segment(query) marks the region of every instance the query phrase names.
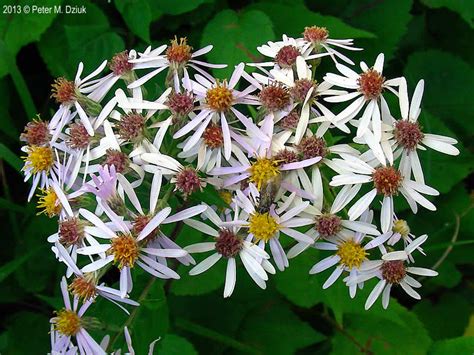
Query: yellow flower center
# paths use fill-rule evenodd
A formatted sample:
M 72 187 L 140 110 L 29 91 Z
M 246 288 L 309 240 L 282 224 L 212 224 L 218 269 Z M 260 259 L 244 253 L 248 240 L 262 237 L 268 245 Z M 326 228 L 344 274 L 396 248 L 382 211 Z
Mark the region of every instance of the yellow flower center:
M 249 180 L 256 185 L 260 191 L 261 187 L 269 182 L 280 174 L 280 171 L 278 165 L 278 161 L 272 159 L 266 158 L 257 158 L 257 161 L 253 163 L 251 167 L 249 168 L 250 176 Z
M 38 194 L 39 200 L 36 207 L 41 210 L 36 214 L 46 214 L 50 218 L 59 215 L 62 209 L 62 207 L 56 193 L 52 187 L 45 189 L 41 189 L 41 194 Z
M 280 228 L 277 222 L 274 217 L 267 212 L 261 213 L 256 212 L 250 216 L 249 223 L 249 231 L 254 237 L 257 242 L 261 240 L 268 242 L 275 234 Z
M 410 229 L 406 221 L 401 219 L 395 221 L 392 228 L 393 232 L 398 233 L 404 238 L 410 233 Z
M 111 243 L 111 247 L 109 253 L 114 255 L 114 262 L 118 263 L 118 267 L 121 269 L 125 266 L 129 267 L 133 267 L 135 262 L 138 257 L 139 253 L 139 248 L 138 244 L 136 240 L 132 235 L 128 234 L 123 234 L 116 238 L 112 239 Z
M 29 146 L 28 149 L 28 155 L 23 158 L 25 162 L 29 163 L 32 168 L 34 173 L 43 172 L 41 171 L 49 172 L 49 171 L 53 165 L 54 161 L 54 157 L 53 152 L 51 148 L 46 146 Z
M 231 90 L 227 86 L 226 80 L 221 83 L 217 82 L 215 87 L 208 89 L 206 93 L 206 102 L 209 107 L 213 110 L 218 112 L 222 112 L 227 110 L 231 107 L 233 100 L 233 94 Z
M 359 244 L 351 240 L 347 240 L 338 246 L 337 254 L 340 258 L 340 264 L 345 266 L 350 269 L 355 268 L 353 267 L 359 268 L 362 263 L 366 258 L 368 254 L 364 248 Z
M 228 205 L 230 205 L 232 201 L 233 196 L 231 192 L 226 190 L 222 190 L 218 192 L 220 197 L 223 201 L 225 203 Z
M 58 311 L 55 320 L 55 329 L 60 333 L 67 336 L 72 336 L 77 334 L 80 330 L 82 328 L 81 319 L 77 314 L 77 313 L 71 310 L 61 309 L 63 310 Z

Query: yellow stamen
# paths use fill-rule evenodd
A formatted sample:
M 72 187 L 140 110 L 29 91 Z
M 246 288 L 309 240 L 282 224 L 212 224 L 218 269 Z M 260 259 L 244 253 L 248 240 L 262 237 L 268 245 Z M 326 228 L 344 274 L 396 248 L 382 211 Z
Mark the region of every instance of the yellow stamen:
M 250 176 L 249 180 L 256 185 L 260 191 L 261 187 L 269 182 L 280 174 L 279 166 L 279 162 L 275 160 L 267 158 L 257 158 L 257 161 L 249 168 Z
M 47 146 L 28 146 L 28 155 L 22 158 L 27 163 L 33 168 L 33 173 L 44 172 L 42 171 L 49 172 L 54 162 L 54 157 L 53 152 L 51 148 Z
M 110 254 L 114 255 L 114 262 L 119 264 L 119 269 L 123 268 L 124 266 L 129 267 L 133 267 L 136 260 L 137 260 L 139 253 L 139 248 L 138 244 L 136 240 L 132 235 L 128 234 L 123 234 L 116 238 L 112 239 L 111 243 L 111 247 L 109 251 Z
M 399 219 L 394 222 L 392 230 L 394 231 L 392 232 L 399 233 L 404 239 L 410 233 L 410 229 L 406 221 L 401 219 Z
M 249 223 L 249 233 L 253 234 L 254 238 L 258 242 L 262 240 L 267 243 L 278 231 L 280 227 L 274 217 L 267 212 L 261 213 L 256 212 L 250 216 Z
M 366 258 L 368 254 L 364 248 L 360 244 L 355 242 L 352 240 L 347 240 L 339 245 L 338 249 L 336 254 L 340 257 L 340 264 L 345 266 L 350 269 L 355 268 L 353 267 L 359 268 L 362 263 Z
M 222 112 L 227 110 L 231 107 L 233 100 L 233 94 L 231 90 L 227 86 L 226 80 L 223 83 L 217 82 L 215 87 L 208 89 L 206 93 L 206 102 L 209 107 L 213 110 L 218 112 Z
M 54 328 L 60 333 L 67 336 L 72 336 L 77 334 L 80 330 L 82 328 L 81 319 L 77 314 L 77 313 L 71 310 L 63 309 L 58 311 L 55 319 L 55 323 Z
M 37 194 L 37 197 L 39 197 L 39 200 L 37 204 L 37 208 L 41 210 L 36 215 L 45 214 L 51 218 L 60 214 L 62 207 L 56 193 L 52 187 L 45 189 L 41 189 L 41 194 Z

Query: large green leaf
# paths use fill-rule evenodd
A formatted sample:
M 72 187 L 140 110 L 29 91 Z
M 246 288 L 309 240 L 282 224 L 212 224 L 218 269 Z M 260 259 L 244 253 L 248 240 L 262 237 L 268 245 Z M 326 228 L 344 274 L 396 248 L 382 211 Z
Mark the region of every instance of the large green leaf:
M 225 10 L 220 12 L 208 23 L 204 29 L 201 42 L 202 46 L 213 44 L 215 48 L 207 55 L 210 61 L 216 63 L 224 63 L 229 64 L 227 68 L 220 70 L 215 74 L 221 77 L 230 76 L 235 66 L 241 62 L 254 62 L 259 61 L 260 57 L 255 48 L 265 40 L 270 40 L 274 39 L 274 35 L 270 18 L 263 12 L 255 10 L 245 11 L 241 13 L 237 13 L 232 10 Z
M 397 354 L 424 355 L 430 346 L 431 340 L 422 324 L 418 319 L 415 314 L 409 311 L 392 300 L 388 310 L 386 312 L 402 322 L 380 317 L 374 314 L 348 314 L 345 318 L 344 334 L 339 332 L 332 339 L 333 350 L 331 354 L 338 355 L 349 354 L 362 352 L 362 347 L 367 353 L 382 354 Z
M 474 351 L 474 337 L 470 336 L 471 337 L 461 337 L 439 341 L 435 342 L 429 350 L 429 355 L 436 355 L 457 354 L 461 355 L 462 354 L 472 354 Z
M 204 3 L 213 2 L 213 0 L 189 0 L 185 1 L 163 0 L 154 0 L 155 4 L 154 6 L 165 14 L 176 15 L 182 14 L 193 10 L 199 6 Z
M 438 8 L 445 7 L 451 10 L 456 12 L 474 29 L 474 2 L 467 0 L 421 0 L 422 3 L 429 7 L 434 8 Z
M 155 346 L 156 352 L 160 354 L 175 355 L 197 355 L 197 353 L 193 346 L 189 341 L 182 337 L 174 334 L 166 334 L 163 338 L 159 340 Z
M 7 3 L 2 3 L 0 22 L 0 40 L 4 42 L 7 49 L 14 57 L 23 46 L 39 40 L 41 35 L 51 24 L 54 19 L 57 15 L 54 10 L 47 14 L 33 13 L 34 4 L 30 1 L 26 0 L 19 0 L 19 1 Z M 62 3 L 62 0 L 46 0 L 41 2 L 41 7 L 43 6 L 52 9 Z M 8 72 L 8 66 L 5 58 L 0 56 L 0 78 Z M 11 10 L 5 10 L 4 5 L 12 5 Z M 30 13 L 26 13 L 24 9 L 30 10 Z
M 326 337 L 316 331 L 300 319 L 288 308 L 282 303 L 274 302 L 268 304 L 264 307 L 259 307 L 250 313 L 243 324 L 241 333 L 241 337 L 248 345 L 252 345 L 261 350 L 263 354 L 293 354 L 297 350 L 322 341 Z
M 283 34 L 294 37 L 301 37 L 305 27 L 314 25 L 327 28 L 331 38 L 373 38 L 376 36 L 370 32 L 351 26 L 336 17 L 324 15 L 309 10 L 303 3 L 299 4 L 290 3 L 286 4 L 280 3 L 276 3 L 272 2 L 262 2 L 250 5 L 249 9 L 256 9 L 265 12 L 271 19 L 273 23 L 276 36 L 279 37 Z M 261 36 L 260 42 L 264 43 L 272 39 Z
M 468 323 L 470 314 L 469 310 L 470 304 L 465 298 L 458 294 L 451 293 L 443 294 L 437 302 L 432 302 L 428 299 L 420 301 L 413 309 L 421 321 L 422 321 L 429 332 L 431 337 L 436 340 L 450 338 L 462 335 Z
M 461 138 L 471 137 L 474 130 L 474 105 L 465 104 L 471 101 L 471 96 L 474 80 L 474 70 L 466 63 L 454 55 L 436 50 L 427 50 L 429 51 L 416 52 L 409 57 L 404 73 L 411 87 L 415 86 L 417 81 L 421 79 L 425 79 L 425 91 L 423 101 L 423 107 L 438 117 Z M 471 146 L 471 141 L 466 141 Z
M 124 43 L 121 37 L 110 29 L 110 25 L 106 16 L 99 7 L 89 2 L 74 0 L 72 4 L 83 5 L 87 7 L 87 13 L 80 16 L 65 16 L 59 17 L 42 37 L 38 45 L 41 55 L 46 63 L 51 74 L 55 76 L 66 76 L 70 79 L 74 78 L 79 62 L 84 62 L 84 73 L 88 73 L 93 70 L 105 60 L 110 58 L 116 53 L 124 50 Z
M 309 274 L 309 271 L 314 264 L 318 262 L 320 256 L 317 250 L 311 248 L 295 258 L 290 260 L 290 267 L 274 276 L 277 290 L 293 303 L 298 306 L 303 307 L 311 307 L 323 301 L 325 290 L 322 289 L 322 285 L 318 277 Z
M 49 318 L 38 312 L 20 311 L 11 318 L 8 322 L 8 346 L 5 354 L 44 354 L 50 351 L 50 343 L 48 333 L 50 330 Z
M 146 42 L 150 42 L 150 31 L 149 27 L 152 20 L 151 8 L 150 8 L 148 0 L 116 0 L 115 5 L 118 10 L 121 14 L 131 31 Z

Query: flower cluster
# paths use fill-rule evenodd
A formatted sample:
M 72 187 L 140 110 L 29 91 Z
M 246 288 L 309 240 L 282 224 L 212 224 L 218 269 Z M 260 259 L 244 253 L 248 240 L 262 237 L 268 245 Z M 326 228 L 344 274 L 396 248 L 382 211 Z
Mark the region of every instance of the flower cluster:
M 106 353 L 106 341 L 99 343 L 87 332 L 101 325 L 100 320 L 83 314 L 98 297 L 105 298 L 127 312 L 139 304 L 129 297 L 137 268 L 157 278 L 172 280 L 180 277 L 174 269 L 178 263 L 194 266 L 188 271 L 192 276 L 205 272 L 222 259 L 227 264 L 223 297 L 231 296 L 236 285 L 237 269 L 242 267 L 262 290 L 271 275 L 290 266 L 290 260 L 312 247 L 330 254 L 314 263 L 311 274 L 334 268 L 322 288 L 329 287 L 342 276 L 352 298 L 368 279 L 379 280 L 366 302 L 369 309 L 381 294 L 383 307 L 388 307 L 391 289 L 397 285 L 417 300 L 421 296 L 414 290 L 422 285 L 410 275 L 436 276 L 436 271 L 413 266 L 428 236 L 415 237 L 406 222 L 395 215 L 397 200 L 405 199 L 414 214 L 419 206 L 435 211 L 435 205 L 426 197 L 439 195 L 435 189 L 426 185 L 417 151 L 430 148 L 446 154 L 458 155 L 455 139 L 423 132 L 419 120 L 424 83 L 421 79 L 410 98 L 404 77 L 386 79 L 383 74 L 384 55 L 380 53 L 372 67 L 362 61 L 359 71 L 345 54 L 356 49 L 351 39 L 332 39 L 327 29 L 315 26 L 305 28 L 302 38 L 283 38 L 256 48 L 269 61 L 236 65 L 229 79 L 215 79 L 207 70 L 225 67 L 196 59 L 213 49 L 211 45 L 196 51 L 182 38 L 152 50 L 151 46 L 141 53 L 134 50 L 119 53 L 84 77 L 82 62 L 73 81 L 61 77 L 53 83 L 52 96 L 60 107 L 48 121 L 38 117 L 27 125 L 22 135 L 25 179 L 33 181 L 29 199 L 38 191 L 40 212 L 58 219 L 58 231 L 47 238 L 58 260 L 65 264 L 65 276 L 60 283 L 65 305 L 52 318 L 51 344 L 53 354 Z M 184 224 L 203 234 L 203 241 L 191 245 L 180 235 L 180 246 L 175 240 Z M 147 84 L 154 78 L 163 79 L 165 90 L 156 95 Z M 337 73 L 320 73 L 318 67 L 323 59 L 333 63 Z M 117 275 L 116 288 L 105 285 L 104 275 Z M 197 264 L 192 255 L 204 252 L 208 255 Z M 125 329 L 131 353 L 130 331 Z M 400 108 L 388 105 L 396 99 Z

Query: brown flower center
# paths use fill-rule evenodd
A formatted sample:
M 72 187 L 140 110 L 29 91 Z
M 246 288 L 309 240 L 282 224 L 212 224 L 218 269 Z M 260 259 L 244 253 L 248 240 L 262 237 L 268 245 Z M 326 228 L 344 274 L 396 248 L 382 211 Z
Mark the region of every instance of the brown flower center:
M 129 54 L 127 50 L 121 52 L 114 55 L 109 64 L 109 67 L 114 74 L 118 76 L 121 76 L 130 72 L 133 68 L 133 63 L 129 63 Z
M 402 181 L 402 176 L 400 172 L 393 167 L 389 166 L 385 167 L 380 167 L 375 170 L 372 175 L 374 186 L 379 194 L 382 194 L 386 196 L 391 196 L 397 194 Z
M 62 104 L 69 104 L 75 101 L 76 97 L 75 93 L 76 87 L 73 81 L 69 81 L 62 77 L 58 77 L 52 85 L 52 92 L 51 97 L 55 99 L 57 103 Z
M 103 166 L 107 165 L 112 166 L 110 165 L 114 165 L 117 173 L 122 173 L 128 169 L 130 162 L 130 160 L 126 154 L 120 151 L 112 149 L 107 149 L 106 153 L 106 157 L 102 163 Z
M 24 129 L 24 132 L 20 136 L 20 140 L 27 142 L 28 145 L 34 145 L 38 146 L 45 145 L 49 142 L 51 138 L 51 133 L 50 135 L 48 127 L 49 121 L 42 121 L 38 119 L 31 122 L 28 122 Z
M 216 251 L 224 257 L 227 258 L 235 257 L 239 253 L 243 247 L 243 240 L 234 234 L 234 233 L 227 229 L 222 229 L 219 231 L 219 235 L 216 239 L 215 247 Z
M 223 144 L 223 136 L 222 129 L 218 126 L 214 124 L 210 124 L 205 130 L 202 135 L 205 145 L 213 149 L 221 147 Z
M 309 99 L 314 99 L 317 95 L 316 88 L 317 90 L 317 82 L 313 80 L 305 79 L 300 79 L 295 81 L 294 85 L 291 89 L 291 95 L 293 99 L 297 102 L 301 103 L 305 101 L 307 95 L 310 89 L 313 88 L 313 90 L 311 94 L 310 95 Z
M 187 44 L 187 38 L 180 38 L 179 43 L 176 36 L 175 39 L 171 40 L 171 45 L 167 48 L 166 52 L 166 56 L 169 62 L 175 64 L 179 65 L 181 64 L 185 64 L 191 59 L 192 55 L 192 47 Z
M 334 236 L 342 230 L 341 218 L 333 214 L 327 213 L 316 217 L 315 229 L 317 230 L 321 237 L 326 238 Z
M 324 158 L 328 152 L 326 143 L 324 139 L 316 136 L 312 136 L 308 137 L 304 137 L 301 141 L 297 148 L 299 152 L 303 155 L 304 159 L 308 159 L 318 157 Z
M 358 80 L 359 87 L 359 91 L 363 93 L 366 99 L 375 99 L 379 97 L 383 90 L 383 86 L 385 79 L 379 72 L 373 69 L 370 69 L 365 72 L 361 74 Z
M 394 135 L 397 142 L 407 150 L 415 150 L 418 144 L 423 140 L 424 136 L 422 132 L 418 123 L 416 122 L 411 122 L 407 120 L 401 120 L 397 122 L 396 121 Z
M 291 68 L 296 62 L 297 57 L 301 55 L 300 51 L 294 46 L 290 45 L 286 45 L 279 50 L 275 57 L 275 62 L 282 68 Z
M 125 115 L 122 115 L 120 120 L 117 125 L 119 134 L 120 137 L 128 141 L 135 141 L 143 137 L 144 128 L 145 126 L 145 122 L 146 118 L 142 115 L 137 113 L 130 113 Z
M 306 41 L 314 43 L 314 44 L 318 44 L 322 42 L 325 42 L 329 36 L 329 33 L 325 27 L 312 26 L 310 27 L 305 27 L 305 29 L 303 33 L 303 36 Z
M 69 128 L 69 136 L 67 140 L 67 144 L 74 149 L 83 149 L 87 147 L 91 140 L 91 136 L 88 134 L 87 130 L 83 124 L 78 122 L 79 123 L 72 123 Z
M 273 83 L 267 86 L 263 87 L 259 95 L 260 101 L 263 107 L 267 110 L 272 112 L 281 110 L 290 104 L 290 97 L 288 89 L 282 85 Z
M 406 275 L 406 268 L 402 260 L 395 260 L 391 261 L 386 261 L 381 265 L 383 279 L 392 284 L 398 284 L 403 280 Z
M 59 223 L 59 233 L 58 231 L 59 238 L 59 242 L 66 247 L 74 245 L 79 245 L 84 237 L 84 228 L 82 224 L 78 218 L 74 217 L 69 218 L 64 220 Z

